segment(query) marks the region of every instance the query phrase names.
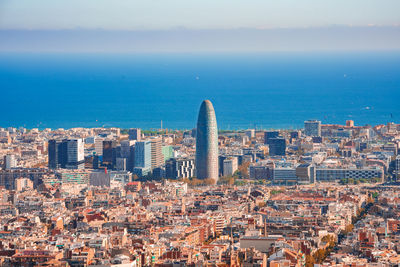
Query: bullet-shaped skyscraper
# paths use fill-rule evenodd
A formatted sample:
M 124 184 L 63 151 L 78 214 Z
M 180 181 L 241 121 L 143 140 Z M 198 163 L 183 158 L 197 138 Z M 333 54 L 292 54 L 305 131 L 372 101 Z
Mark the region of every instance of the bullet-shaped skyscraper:
M 201 105 L 198 117 L 197 125 L 196 138 L 196 177 L 199 179 L 206 179 L 210 178 L 216 181 L 218 180 L 218 134 L 216 118 L 214 109 L 212 103 L 208 100 L 204 100 Z

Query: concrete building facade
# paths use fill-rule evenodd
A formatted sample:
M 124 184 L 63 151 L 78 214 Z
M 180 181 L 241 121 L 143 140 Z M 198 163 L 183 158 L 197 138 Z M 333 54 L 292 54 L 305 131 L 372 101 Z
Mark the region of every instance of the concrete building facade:
M 308 120 L 304 122 L 304 131 L 306 136 L 321 136 L 321 121 L 315 120 Z

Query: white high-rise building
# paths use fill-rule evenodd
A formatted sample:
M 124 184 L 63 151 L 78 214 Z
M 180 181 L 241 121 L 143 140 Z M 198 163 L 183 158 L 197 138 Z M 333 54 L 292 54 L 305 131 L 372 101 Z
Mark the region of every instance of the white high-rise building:
M 84 162 L 84 143 L 83 139 L 78 138 L 80 139 L 69 139 L 67 142 L 67 168 L 74 169 L 78 169 L 83 168 Z
M 151 167 L 152 169 L 160 166 L 164 163 L 164 157 L 162 153 L 162 141 L 161 137 L 155 137 L 150 139 L 151 145 Z

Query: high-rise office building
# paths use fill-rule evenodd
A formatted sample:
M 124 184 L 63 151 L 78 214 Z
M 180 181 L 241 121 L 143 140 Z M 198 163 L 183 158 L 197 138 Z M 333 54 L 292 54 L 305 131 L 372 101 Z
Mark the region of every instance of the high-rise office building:
M 85 160 L 84 155 L 84 144 L 83 139 L 65 139 L 63 140 L 49 140 L 48 145 L 48 164 L 49 168 L 54 169 L 60 168 L 77 169 L 83 168 Z
M 141 129 L 139 128 L 130 128 L 128 132 L 129 136 L 129 140 L 132 140 L 141 141 Z
M 150 138 L 151 146 L 151 168 L 153 169 L 160 166 L 164 163 L 164 157 L 162 151 L 162 141 L 161 137 Z
M 196 138 L 196 175 L 198 179 L 205 179 L 209 178 L 218 181 L 218 134 L 217 123 L 214 109 L 212 103 L 208 100 L 204 100 L 200 106 L 200 110 L 198 116 Z
M 321 136 L 321 121 L 315 120 L 308 120 L 304 122 L 304 131 L 306 136 Z
M 93 155 L 93 163 L 92 168 L 95 169 L 99 169 L 100 165 L 100 160 L 98 155 Z
M 131 146 L 130 147 L 130 152 L 127 164 L 127 170 L 128 170 L 132 172 L 133 172 L 135 165 L 135 146 L 133 145 Z
M 282 137 L 276 137 L 278 138 L 273 138 L 269 139 L 269 155 L 272 156 L 284 156 L 286 152 L 286 140 Z
M 61 140 L 49 140 L 48 143 L 48 166 L 50 169 L 54 169 L 61 168 L 62 162 L 63 153 L 62 149 L 63 141 Z M 65 168 L 65 164 L 63 164 L 64 166 Z
M 139 141 L 141 142 L 136 142 L 135 147 L 135 167 L 146 167 L 150 168 L 151 166 L 151 143 L 148 141 Z
M 123 140 L 120 142 L 121 148 L 121 155 L 119 155 L 123 158 L 129 158 L 130 154 L 130 147 L 134 145 L 135 141 L 129 140 Z
M 110 167 L 110 169 L 115 169 L 117 162 L 117 158 L 121 158 L 122 157 L 121 154 L 121 145 L 116 145 L 118 146 L 113 147 L 112 152 L 112 163 Z
M 104 140 L 103 143 L 103 165 L 105 166 L 109 166 L 107 167 L 112 168 L 114 156 L 115 151 L 112 150 L 116 147 L 116 142 L 112 140 Z
M 116 158 L 117 169 L 120 169 L 121 160 L 119 160 L 118 159 L 118 158 L 122 158 L 125 159 L 126 169 L 126 170 L 133 171 L 134 165 L 134 147 L 135 141 L 133 140 L 122 140 L 120 144 L 120 153 L 117 153 L 117 159 Z
M 101 156 L 103 155 L 103 144 L 104 138 L 98 137 L 96 137 L 94 141 L 96 155 Z
M 83 139 L 79 138 L 77 139 L 71 139 L 67 140 L 67 161 L 66 168 L 71 169 L 79 169 L 84 168 L 84 144 Z
M 147 141 L 138 141 L 140 142 L 136 142 L 135 147 L 135 157 L 134 155 L 135 165 L 134 172 L 138 175 L 143 176 L 141 175 L 145 175 L 150 172 L 151 168 L 151 142 Z
M 265 132 L 264 133 L 264 144 L 270 144 L 270 139 L 275 138 L 277 138 L 279 135 L 279 131 L 267 131 Z
M 396 180 L 400 180 L 400 156 L 399 154 L 396 158 L 395 163 L 395 170 Z

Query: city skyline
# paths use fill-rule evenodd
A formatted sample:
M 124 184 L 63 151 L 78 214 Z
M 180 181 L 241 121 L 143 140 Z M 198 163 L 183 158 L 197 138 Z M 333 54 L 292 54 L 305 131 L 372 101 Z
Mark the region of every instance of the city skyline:
M 0 267 L 50 266 L 137 267 L 387 267 L 400 266 L 400 0 L 20 0 L 0 0 L 0 149 Z
M 217 132 L 216 114 L 211 101 L 205 100 L 200 105 L 197 130 L 181 131 L 146 131 L 139 128 L 121 129 L 115 128 L 32 129 L 7 127 L 0 130 L 0 228 L 2 236 L 1 259 L 4 266 L 23 266 L 31 262 L 52 266 L 95 266 L 172 267 L 172 262 L 180 267 L 212 265 L 237 266 L 274 266 L 290 262 L 292 266 L 346 267 L 350 264 L 363 263 L 365 267 L 372 267 L 379 263 L 400 263 L 397 250 L 399 231 L 398 207 L 400 176 L 400 124 L 392 123 L 375 126 L 359 126 L 351 119 L 339 125 L 323 124 L 317 120 L 305 120 L 301 130 L 281 130 L 269 131 L 250 129 L 243 131 Z M 358 246 L 367 240 L 372 246 Z M 301 251 L 294 246 L 304 246 Z M 338 265 L 338 260 L 347 262 Z M 376 259 L 374 255 L 383 255 Z

